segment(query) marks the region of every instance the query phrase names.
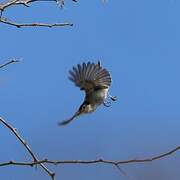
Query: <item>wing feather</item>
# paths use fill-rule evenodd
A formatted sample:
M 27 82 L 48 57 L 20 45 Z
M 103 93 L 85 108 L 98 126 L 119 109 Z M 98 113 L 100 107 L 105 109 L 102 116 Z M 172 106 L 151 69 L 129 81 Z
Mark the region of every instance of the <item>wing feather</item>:
M 109 71 L 103 68 L 99 65 L 99 63 L 97 64 L 89 62 L 87 63 L 79 64 L 75 67 L 71 68 L 73 69 L 69 71 L 69 78 L 76 86 L 80 87 L 81 90 L 85 90 L 86 92 L 87 93 L 97 87 L 101 88 L 108 87 L 111 85 L 111 77 Z

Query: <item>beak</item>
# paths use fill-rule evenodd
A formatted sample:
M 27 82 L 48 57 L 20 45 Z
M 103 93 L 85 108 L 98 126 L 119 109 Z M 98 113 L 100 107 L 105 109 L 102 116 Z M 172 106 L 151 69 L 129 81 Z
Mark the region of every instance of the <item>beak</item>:
M 68 124 L 72 121 L 77 117 L 81 115 L 83 113 L 81 111 L 77 111 L 72 117 L 68 119 L 58 123 L 59 126 L 63 126 Z

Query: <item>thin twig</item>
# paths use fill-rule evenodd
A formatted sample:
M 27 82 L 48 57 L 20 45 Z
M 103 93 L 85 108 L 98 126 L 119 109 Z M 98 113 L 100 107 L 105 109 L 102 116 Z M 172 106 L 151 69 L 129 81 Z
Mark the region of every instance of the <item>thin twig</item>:
M 11 0 L 1 4 L 0 5 L 0 10 L 4 11 L 6 9 L 9 7 L 16 5 L 26 5 L 24 6 L 29 7 L 29 4 L 37 2 L 52 2 L 59 3 L 63 6 L 65 4 L 64 0 Z M 76 0 L 72 0 L 72 1 L 77 2 Z
M 21 143 L 25 148 L 31 156 L 33 158 L 33 162 L 40 165 L 48 174 L 52 179 L 53 180 L 55 180 L 55 173 L 51 172 L 44 164 L 40 163 L 36 163 L 36 162 L 39 162 L 38 158 L 36 156 L 33 152 L 30 147 L 27 143 L 20 135 L 14 127 L 13 127 L 2 118 L 0 116 L 0 123 L 1 121 L 4 125 L 6 127 L 12 132 Z
M 5 2 L 7 3 L 0 4 L 0 10 L 3 11 L 10 6 L 11 6 L 15 5 L 18 0 L 13 0 L 9 1 Z
M 17 60 L 14 59 L 12 60 L 1 65 L 0 64 L 0 68 L 2 68 L 10 64 L 19 62 L 21 61 Z
M 2 23 L 9 25 L 14 26 L 18 28 L 25 27 L 49 27 L 47 28 L 57 27 L 72 26 L 74 25 L 71 23 L 56 23 L 52 24 L 44 23 L 34 23 L 22 24 L 10 21 L 5 18 L 1 18 L 0 21 Z
M 40 164 L 45 164 L 43 163 L 56 165 L 67 164 L 96 164 L 101 163 L 113 165 L 117 166 L 120 165 L 125 164 L 140 163 L 153 162 L 151 161 L 159 160 L 166 157 L 171 155 L 180 150 L 180 146 L 177 146 L 177 147 L 165 153 L 163 153 L 159 155 L 147 158 L 139 159 L 122 160 L 116 161 L 118 160 L 108 160 L 100 158 L 101 159 L 93 160 L 50 160 L 46 159 L 37 161 L 29 162 L 18 162 L 12 161 L 1 163 L 0 162 L 0 166 L 16 165 L 19 166 L 34 166 Z
M 119 166 L 121 165 L 115 165 L 115 166 L 120 172 L 121 173 L 126 177 L 129 179 L 132 179 L 132 177 Z
M 3 11 L 12 6 L 19 5 L 26 5 L 24 6 L 29 7 L 30 2 L 31 3 L 38 2 L 56 2 L 57 4 L 57 0 L 10 0 L 4 3 L 0 4 L 0 10 L 2 10 Z

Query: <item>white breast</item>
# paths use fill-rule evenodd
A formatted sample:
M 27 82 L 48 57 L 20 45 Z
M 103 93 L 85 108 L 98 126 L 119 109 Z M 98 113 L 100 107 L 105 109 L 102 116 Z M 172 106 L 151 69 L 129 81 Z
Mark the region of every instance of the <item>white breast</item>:
M 98 90 L 93 93 L 93 98 L 94 102 L 98 104 L 102 104 L 107 97 L 108 93 L 108 88 L 104 89 L 102 89 Z

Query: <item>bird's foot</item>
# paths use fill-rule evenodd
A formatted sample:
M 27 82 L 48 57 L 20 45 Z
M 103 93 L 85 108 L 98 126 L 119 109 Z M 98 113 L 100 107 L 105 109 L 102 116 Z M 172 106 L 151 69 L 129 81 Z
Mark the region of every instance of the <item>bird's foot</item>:
M 104 103 L 103 103 L 105 107 L 110 107 L 111 106 L 111 102 L 109 101 L 104 101 Z
M 112 101 L 117 101 L 117 96 L 111 96 L 109 93 L 108 96 Z
M 117 96 L 112 96 L 110 97 L 112 101 L 117 101 Z

